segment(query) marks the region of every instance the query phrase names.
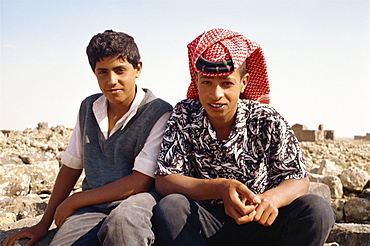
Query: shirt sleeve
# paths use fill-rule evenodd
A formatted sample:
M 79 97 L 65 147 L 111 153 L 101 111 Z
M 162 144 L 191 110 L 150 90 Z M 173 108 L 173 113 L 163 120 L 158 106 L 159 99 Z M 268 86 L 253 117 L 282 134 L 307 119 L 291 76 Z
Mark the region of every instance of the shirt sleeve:
M 298 140 L 295 136 L 293 131 L 289 125 L 282 116 L 278 115 L 275 122 L 275 126 L 276 127 L 272 128 L 276 130 L 271 133 L 272 145 L 272 150 L 271 161 L 270 178 L 276 182 L 280 182 L 287 179 L 301 179 L 307 176 L 306 163 L 303 156 Z
M 61 161 L 63 165 L 75 169 L 83 169 L 82 147 L 81 130 L 80 131 L 79 117 L 77 117 L 76 124 L 67 147 L 66 151 L 63 153 Z
M 168 120 L 170 116 L 171 112 L 167 112 L 160 117 L 155 124 L 150 132 L 148 137 L 142 149 L 135 159 L 133 170 L 137 171 L 146 175 L 154 178 L 154 172 L 156 168 L 157 159 L 165 128 Z
M 175 173 L 185 175 L 190 175 L 192 153 L 191 148 L 190 136 L 189 131 L 189 126 L 187 123 L 186 110 L 180 102 L 178 105 L 176 105 L 170 118 L 167 124 L 160 151 L 158 157 L 157 168 L 155 174 L 158 175 L 166 175 Z

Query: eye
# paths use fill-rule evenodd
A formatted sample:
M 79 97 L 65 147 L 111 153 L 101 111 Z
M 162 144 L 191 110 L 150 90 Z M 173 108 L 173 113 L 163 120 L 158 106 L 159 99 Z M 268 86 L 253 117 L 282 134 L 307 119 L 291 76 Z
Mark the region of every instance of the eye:
M 107 74 L 107 71 L 103 70 L 98 70 L 97 73 L 98 75 L 102 75 Z
M 205 81 L 200 81 L 202 85 L 203 84 L 211 84 L 211 82 L 207 80 L 203 80 Z
M 223 85 L 227 86 L 231 86 L 235 84 L 234 83 L 230 81 L 225 81 L 224 80 Z
M 116 72 L 114 73 L 121 74 L 123 73 L 127 70 L 125 68 L 121 67 L 118 68 L 114 70 Z

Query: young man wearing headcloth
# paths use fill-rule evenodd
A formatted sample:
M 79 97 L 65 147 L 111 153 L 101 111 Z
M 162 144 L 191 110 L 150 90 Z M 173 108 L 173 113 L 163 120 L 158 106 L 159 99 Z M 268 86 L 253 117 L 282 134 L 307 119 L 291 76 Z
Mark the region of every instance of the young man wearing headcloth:
M 31 245 L 45 236 L 54 218 L 56 226 L 59 228 L 50 245 L 152 245 L 154 238 L 150 220 L 152 213 L 152 209 L 159 197 L 152 189 L 157 158 L 163 134 L 172 106 L 166 102 L 154 96 L 150 90 L 141 88 L 136 84 L 136 80 L 140 75 L 142 68 L 139 51 L 133 38 L 125 33 L 108 30 L 93 36 L 86 50 L 90 65 L 96 77 L 102 93 L 91 95 L 84 100 L 81 105 L 76 125 L 66 151 L 61 160 L 63 164 L 58 175 L 49 203 L 41 221 L 36 225 L 9 236 L 4 245 L 13 245 L 14 241 L 20 238 L 26 237 L 31 238 L 27 245 Z M 86 172 L 81 191 L 69 196 L 72 189 L 79 178 L 83 169 Z
M 154 221 L 157 245 L 310 245 L 314 246 L 323 245 L 334 223 L 334 216 L 329 203 L 320 196 L 307 194 L 309 183 L 304 159 L 299 144 L 290 127 L 283 117 L 269 105 L 269 85 L 263 51 L 259 45 L 235 32 L 223 29 L 213 29 L 200 35 L 188 45 L 189 64 L 191 80 L 186 99 L 176 105 L 167 125 L 158 160 L 158 166 L 156 172 L 156 189 L 164 197 L 157 205 L 154 212 Z

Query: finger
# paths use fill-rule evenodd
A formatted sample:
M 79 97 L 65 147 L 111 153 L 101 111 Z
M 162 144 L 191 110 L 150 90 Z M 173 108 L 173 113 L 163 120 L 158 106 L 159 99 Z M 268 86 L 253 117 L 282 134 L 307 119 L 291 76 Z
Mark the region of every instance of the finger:
M 9 246 L 11 246 L 19 239 L 26 237 L 26 236 L 21 235 L 24 233 L 22 231 L 18 231 L 20 232 L 14 233 L 12 234 L 8 236 L 8 237 L 4 243 L 4 245 Z
M 259 223 L 265 226 L 271 226 L 277 217 L 278 213 L 279 212 L 275 213 L 275 211 L 274 211 L 270 213 L 269 214 L 269 215 L 265 217 L 263 216 L 261 219 L 261 223 Z
M 256 214 L 254 218 L 255 221 L 261 221 L 261 219 L 266 209 L 266 204 L 263 202 L 259 204 L 258 205 L 256 208 Z
M 26 244 L 25 246 L 30 246 L 34 245 L 34 242 L 35 244 L 38 240 L 34 238 L 31 238 Z
M 265 223 L 265 226 L 271 226 L 277 217 L 277 214 L 271 214 L 268 219 Z
M 254 213 L 255 206 L 253 205 L 249 205 L 245 206 L 243 205 L 242 213 L 237 209 L 234 207 L 230 206 L 226 207 L 225 205 L 225 213 L 229 216 L 233 218 L 237 223 L 241 223 L 241 224 L 249 222 L 253 220 L 255 212 Z M 241 218 L 252 213 L 253 212 L 254 212 L 252 217 L 248 216 L 242 219 Z
M 261 205 L 260 203 L 256 209 L 256 215 L 254 219 L 256 221 L 262 225 L 271 225 L 276 218 L 278 213 L 278 210 L 270 203 L 262 203 Z
M 57 228 L 59 229 L 60 227 L 60 225 L 58 217 L 54 217 L 54 222 Z
M 237 224 L 241 225 L 242 224 L 250 223 L 250 222 L 254 221 L 254 217 L 256 212 L 255 210 L 250 213 L 240 217 L 236 220 L 235 220 Z
M 234 207 L 229 205 L 230 204 L 224 204 L 225 213 L 229 216 L 233 218 L 235 220 L 241 216 L 241 215 Z
M 239 190 L 238 190 L 241 194 L 243 197 L 252 202 L 256 204 L 259 204 L 261 202 L 260 198 L 257 197 L 256 194 L 251 191 L 247 186 L 243 185 L 241 189 Z

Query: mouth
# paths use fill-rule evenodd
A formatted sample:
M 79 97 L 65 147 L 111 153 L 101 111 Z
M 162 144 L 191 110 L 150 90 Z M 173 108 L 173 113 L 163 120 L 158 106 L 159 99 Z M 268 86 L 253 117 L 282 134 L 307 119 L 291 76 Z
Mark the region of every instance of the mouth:
M 225 104 L 209 104 L 212 108 L 219 109 L 225 106 Z
M 113 94 L 117 94 L 119 92 L 123 90 L 121 89 L 110 89 L 106 91 L 109 92 Z

